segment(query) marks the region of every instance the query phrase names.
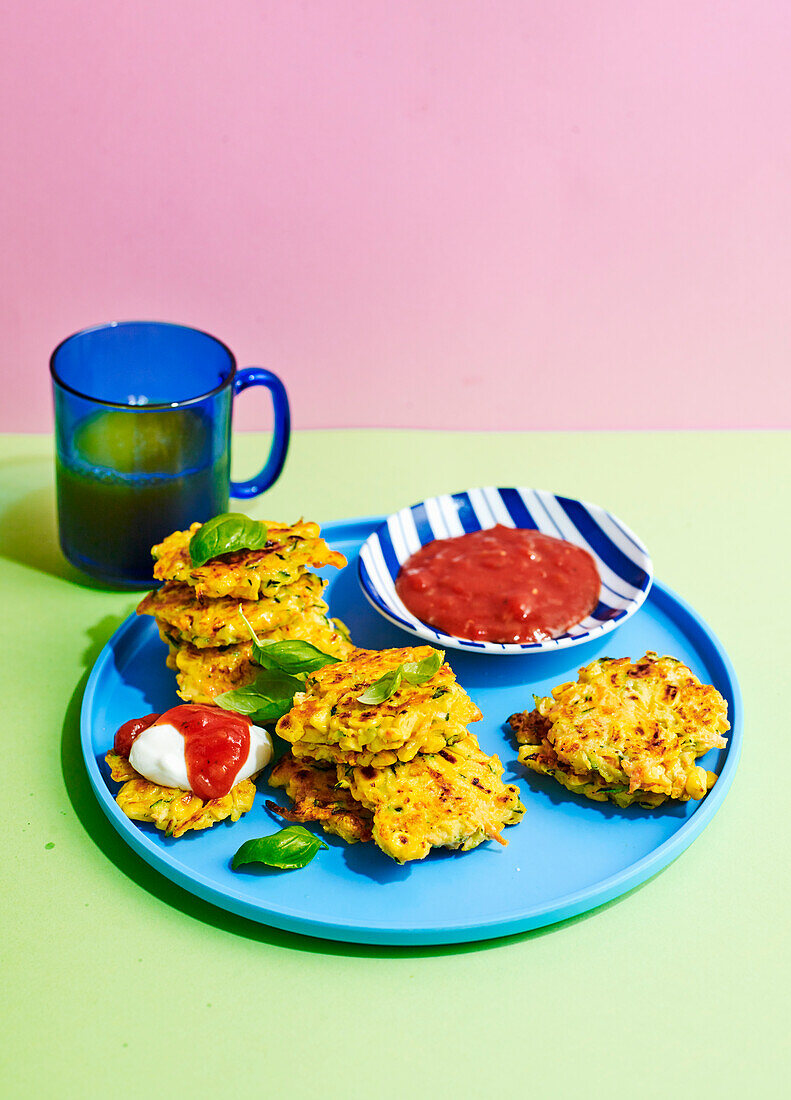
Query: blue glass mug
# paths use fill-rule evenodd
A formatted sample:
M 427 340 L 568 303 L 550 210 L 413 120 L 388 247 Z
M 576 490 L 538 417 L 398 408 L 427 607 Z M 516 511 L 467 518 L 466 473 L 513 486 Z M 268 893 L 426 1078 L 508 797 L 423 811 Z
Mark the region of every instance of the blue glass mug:
M 238 371 L 233 353 L 221 341 L 206 333 L 185 326 L 156 322 L 118 322 L 84 330 L 67 338 L 54 351 L 50 360 L 55 412 L 56 484 L 60 540 L 65 557 L 81 570 L 102 581 L 136 587 L 152 584 L 151 547 L 170 533 L 228 510 L 229 495 L 242 498 L 255 497 L 274 483 L 283 469 L 290 437 L 290 412 L 285 388 L 277 375 L 257 366 Z M 259 475 L 247 481 L 230 481 L 231 420 L 234 395 L 255 384 L 269 388 L 274 406 L 274 432 L 269 455 Z

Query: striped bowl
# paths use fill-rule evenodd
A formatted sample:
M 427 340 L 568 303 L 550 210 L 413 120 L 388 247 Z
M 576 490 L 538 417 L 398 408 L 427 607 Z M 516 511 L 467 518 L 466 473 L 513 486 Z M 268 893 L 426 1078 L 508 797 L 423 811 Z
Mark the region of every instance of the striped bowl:
M 363 592 L 374 608 L 399 628 L 444 648 L 503 655 L 549 652 L 588 642 L 614 630 L 637 611 L 647 597 L 653 578 L 652 562 L 645 546 L 621 521 L 601 507 L 540 490 L 486 487 L 432 498 L 391 514 L 363 544 L 359 558 L 359 577 Z M 499 643 L 469 640 L 447 634 L 419 620 L 405 607 L 396 593 L 395 580 L 403 563 L 422 546 L 434 540 L 458 536 L 473 531 L 491 528 L 498 524 L 521 529 L 535 529 L 579 546 L 591 553 L 602 581 L 598 605 L 587 618 L 556 638 L 530 643 Z

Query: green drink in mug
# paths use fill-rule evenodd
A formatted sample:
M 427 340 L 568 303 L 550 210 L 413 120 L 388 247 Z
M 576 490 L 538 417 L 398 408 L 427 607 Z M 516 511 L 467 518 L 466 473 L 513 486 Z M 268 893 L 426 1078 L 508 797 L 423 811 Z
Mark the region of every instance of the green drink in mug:
M 81 331 L 58 345 L 50 360 L 55 410 L 56 476 L 60 542 L 65 555 L 74 565 L 102 581 L 136 587 L 149 586 L 152 579 L 151 547 L 169 533 L 227 510 L 230 495 L 245 498 L 260 494 L 277 479 L 285 463 L 290 431 L 289 405 L 283 383 L 272 373 L 257 366 L 238 371 L 234 356 L 218 339 L 192 328 L 157 322 L 121 322 Z M 230 482 L 231 418 L 234 395 L 251 385 L 263 385 L 271 391 L 274 409 L 274 434 L 267 462 L 259 475 L 245 482 Z

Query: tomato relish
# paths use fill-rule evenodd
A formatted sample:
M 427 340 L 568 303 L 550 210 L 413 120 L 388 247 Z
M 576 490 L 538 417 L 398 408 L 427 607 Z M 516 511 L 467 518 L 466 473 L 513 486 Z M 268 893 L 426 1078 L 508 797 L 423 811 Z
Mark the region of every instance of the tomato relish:
M 242 715 L 218 708 L 199 704 L 181 704 L 161 714 L 150 714 L 123 724 L 115 734 L 114 749 L 120 755 L 128 758 L 133 744 L 143 731 L 155 725 L 170 724 L 184 736 L 184 756 L 191 790 L 201 798 L 209 800 L 225 796 L 234 784 L 235 778 L 250 753 L 250 720 Z
M 576 545 L 534 530 L 516 529 L 500 526 L 426 544 L 408 559 L 401 568 L 396 581 L 396 591 L 407 608 L 422 621 L 454 636 L 470 640 L 509 643 L 535 642 L 558 636 L 585 618 L 598 604 L 601 581 L 591 554 Z

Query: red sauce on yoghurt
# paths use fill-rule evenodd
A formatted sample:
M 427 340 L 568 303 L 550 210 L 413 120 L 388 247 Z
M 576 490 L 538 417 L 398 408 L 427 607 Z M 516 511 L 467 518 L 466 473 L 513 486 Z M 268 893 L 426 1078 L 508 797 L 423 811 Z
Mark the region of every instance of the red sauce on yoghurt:
M 494 528 L 431 542 L 420 549 L 403 564 L 396 581 L 396 591 L 407 608 L 421 620 L 452 635 L 466 639 L 510 643 L 538 641 L 557 636 L 586 617 L 598 604 L 601 582 L 592 556 L 580 547 L 534 530 L 515 529 L 499 525 Z
M 124 723 L 115 734 L 114 748 L 117 753 L 128 758 L 133 743 L 143 730 L 157 724 L 171 724 L 184 736 L 186 769 L 192 791 L 205 800 L 223 797 L 231 790 L 235 778 L 250 752 L 250 720 L 244 716 L 218 708 L 197 704 L 181 704 L 159 715 L 153 714 Z
M 141 718 L 133 719 L 123 724 L 115 734 L 114 743 L 114 751 L 120 755 L 128 759 L 132 745 L 139 735 L 161 716 L 156 713 L 151 713 Z

